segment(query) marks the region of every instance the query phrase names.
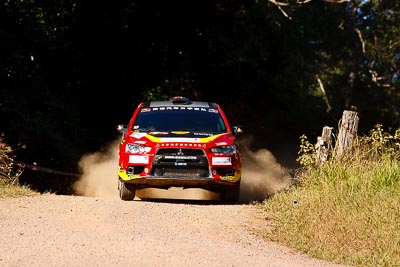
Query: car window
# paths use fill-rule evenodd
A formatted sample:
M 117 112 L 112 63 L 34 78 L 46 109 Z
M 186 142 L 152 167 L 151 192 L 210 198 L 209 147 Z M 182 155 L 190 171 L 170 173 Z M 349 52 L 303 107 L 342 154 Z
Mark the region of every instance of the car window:
M 177 131 L 187 131 L 202 132 L 219 133 L 226 132 L 226 127 L 220 113 L 215 109 L 204 109 L 193 110 L 189 109 L 181 110 L 160 110 L 156 108 L 143 108 L 138 114 L 133 127 L 135 130 L 144 131 L 157 131 L 164 132 Z

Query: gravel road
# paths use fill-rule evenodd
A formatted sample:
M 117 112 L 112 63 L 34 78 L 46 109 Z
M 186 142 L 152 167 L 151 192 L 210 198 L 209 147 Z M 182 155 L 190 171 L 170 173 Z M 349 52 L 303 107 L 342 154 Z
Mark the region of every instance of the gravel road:
M 44 194 L 39 196 L 7 199 L 0 199 L 0 266 L 174 266 L 275 266 L 279 267 L 314 266 L 340 266 L 307 257 L 283 246 L 263 240 L 256 232 L 260 229 L 268 229 L 268 222 L 254 205 L 248 204 L 225 205 L 216 201 L 155 199 L 125 202 L 118 199 L 105 199 L 93 197 Z

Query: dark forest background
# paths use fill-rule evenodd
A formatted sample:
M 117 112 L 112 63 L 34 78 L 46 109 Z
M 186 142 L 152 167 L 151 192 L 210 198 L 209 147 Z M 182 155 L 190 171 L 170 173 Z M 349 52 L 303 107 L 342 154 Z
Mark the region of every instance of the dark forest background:
M 116 124 L 127 122 L 137 104 L 142 101 L 168 98 L 175 95 L 220 103 L 233 125 L 243 125 L 246 133 L 254 137 L 254 149 L 263 147 L 272 151 L 284 166 L 295 167 L 300 134 L 306 134 L 313 141 L 325 125 L 336 127 L 344 110 L 356 110 L 360 116 L 359 133 L 365 133 L 379 122 L 389 130 L 398 128 L 400 121 L 400 1 L 348 0 L 244 0 L 240 1 L 218 0 L 167 1 L 151 0 L 88 1 L 80 0 L 1 0 L 0 5 L 0 132 L 7 143 L 13 147 L 16 161 L 72 173 L 79 173 L 77 163 L 83 154 L 101 150 L 103 146 L 117 137 Z M 74 177 L 31 172 L 20 179 L 41 191 L 49 190 L 67 194 Z

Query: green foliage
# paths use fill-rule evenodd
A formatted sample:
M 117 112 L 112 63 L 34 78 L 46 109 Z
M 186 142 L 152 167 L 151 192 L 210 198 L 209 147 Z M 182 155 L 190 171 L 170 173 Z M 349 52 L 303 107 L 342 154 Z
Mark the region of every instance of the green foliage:
M 80 106 L 80 98 L 76 98 L 75 91 L 79 91 L 80 81 L 73 80 L 76 71 L 66 64 L 64 56 L 71 48 L 70 32 L 77 7 L 76 1 L 72 0 L 42 1 L 33 0 L 19 1 L 8 1 L 1 1 L 0 8 L 0 78 L 0 123 L 8 141 L 12 145 L 20 143 L 25 144 L 27 149 L 16 152 L 22 161 L 28 157 L 30 162 L 38 161 L 56 164 L 61 168 L 69 164 L 68 168 L 73 168 L 79 158 L 83 144 L 87 144 Z M 73 58 L 72 54 L 66 57 Z
M 298 152 L 298 157 L 296 160 L 300 165 L 305 167 L 306 166 L 314 165 L 316 160 L 316 153 L 315 146 L 310 143 L 306 135 L 304 134 L 300 136 L 300 148 Z
M 298 69 L 303 75 L 295 81 L 301 81 L 308 87 L 308 91 L 303 88 L 299 89 L 322 98 L 326 92 L 327 103 L 332 107 L 332 115 L 350 107 L 357 108 L 360 113 L 367 113 L 365 120 L 370 119 L 372 106 L 375 110 L 375 114 L 368 127 L 377 121 L 385 121 L 388 125 L 393 118 L 399 118 L 400 88 L 400 59 L 399 55 L 400 44 L 397 40 L 400 32 L 400 18 L 397 14 L 400 7 L 400 1 L 376 1 L 372 0 L 360 1 L 350 1 L 340 4 L 333 4 L 326 1 L 309 1 L 305 3 L 296 3 L 282 0 L 288 5 L 281 8 L 282 17 L 287 13 L 291 19 L 289 35 L 290 40 L 288 45 L 293 44 L 292 51 L 296 54 L 296 47 L 301 46 L 302 52 L 299 58 L 294 56 L 292 61 L 287 64 L 288 68 L 296 66 L 298 58 L 302 63 Z M 322 83 L 325 93 L 320 94 L 321 87 L 316 81 L 317 76 Z M 287 25 L 284 20 L 282 25 Z M 297 71 L 293 70 L 292 75 Z
M 165 92 L 164 86 L 156 86 L 156 87 L 146 90 L 143 95 L 143 101 L 157 101 L 168 100 L 169 98 L 167 94 Z M 164 85 L 168 85 L 169 81 L 165 81 Z
M 376 124 L 374 128 L 371 130 L 369 135 L 362 140 L 365 145 L 369 145 L 370 148 L 369 153 L 372 153 L 374 155 L 381 156 L 394 157 L 398 159 L 400 158 L 400 128 L 395 131 L 394 135 L 388 132 L 385 132 L 382 124 Z

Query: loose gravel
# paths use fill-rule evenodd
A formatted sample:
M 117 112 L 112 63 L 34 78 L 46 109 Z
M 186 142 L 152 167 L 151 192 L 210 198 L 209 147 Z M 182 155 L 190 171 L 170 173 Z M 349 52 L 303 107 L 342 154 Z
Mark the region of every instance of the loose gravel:
M 174 266 L 274 266 L 278 267 L 315 266 L 333 267 L 338 265 L 310 258 L 283 246 L 263 240 L 256 232 L 261 229 L 268 229 L 268 222 L 254 205 L 248 204 L 223 204 L 216 201 L 162 200 L 137 200 L 127 202 L 116 199 L 102 199 L 94 197 L 70 196 L 45 194 L 38 196 L 7 199 L 0 200 L 0 266 Z

